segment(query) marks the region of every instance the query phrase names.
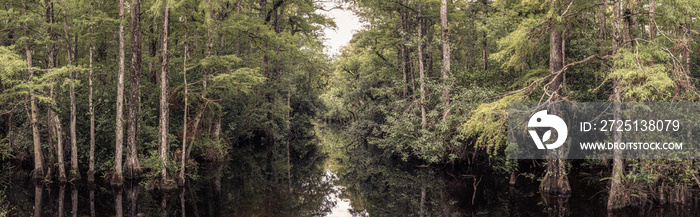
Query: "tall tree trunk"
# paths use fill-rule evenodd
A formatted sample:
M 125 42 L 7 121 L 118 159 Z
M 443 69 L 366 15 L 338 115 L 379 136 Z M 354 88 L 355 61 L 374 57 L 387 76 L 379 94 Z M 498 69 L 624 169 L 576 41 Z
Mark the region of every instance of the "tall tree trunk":
M 408 25 L 406 20 L 407 14 L 405 9 L 400 9 L 400 25 L 405 34 L 401 34 L 401 50 L 400 48 L 401 56 L 401 67 L 403 78 L 403 97 L 405 98 L 407 95 L 408 82 L 407 78 L 409 66 L 409 62 L 408 45 L 407 47 L 408 41 L 407 36 L 408 30 L 407 25 Z
M 484 71 L 488 70 L 488 39 L 487 32 L 486 29 L 483 33 L 482 50 L 483 69 Z M 488 8 L 487 1 L 483 0 L 483 12 L 485 17 L 488 16 Z M 483 25 L 486 25 L 486 21 L 484 19 Z
M 188 111 L 188 95 L 187 70 L 188 44 L 188 39 L 189 33 L 187 28 L 187 24 L 188 18 L 186 4 L 184 7 L 184 33 L 185 31 L 183 43 L 184 47 L 183 62 L 183 71 L 184 93 L 184 104 L 183 127 L 182 152 L 181 161 L 181 167 L 179 175 L 180 185 L 182 187 L 185 183 L 186 155 L 187 149 Z
M 67 181 L 65 169 L 64 155 L 63 133 L 61 124 L 57 112 L 57 105 L 58 103 L 56 95 L 56 87 L 50 86 L 49 95 L 53 102 L 47 110 L 47 116 L 49 131 L 49 141 L 54 140 L 56 141 L 54 149 L 56 153 L 56 158 L 52 161 L 50 156 L 47 160 L 47 165 L 57 164 L 59 174 L 58 179 L 59 182 L 65 182 Z M 56 67 L 56 63 L 55 59 L 56 55 L 56 48 L 54 43 L 47 43 L 47 69 L 53 69 Z M 46 15 L 48 19 L 47 21 L 49 25 L 54 24 L 53 7 L 53 3 L 49 1 Z M 52 42 L 56 40 L 56 33 L 55 35 L 50 25 L 48 31 Z M 46 177 L 51 177 L 52 166 L 48 166 Z M 57 79 L 53 79 L 54 83 Z
M 650 40 L 654 40 L 656 37 L 656 28 L 656 23 L 654 19 L 656 12 L 656 0 L 650 0 L 649 5 L 649 38 Z
M 70 82 L 69 88 L 70 108 L 71 106 L 70 117 L 70 126 L 71 148 L 71 172 L 69 176 L 71 180 L 76 180 L 81 178 L 78 166 L 77 134 L 76 131 L 76 112 L 75 91 L 75 87 L 74 82 Z M 68 53 L 67 55 L 70 79 L 73 80 L 75 79 L 72 63 L 73 63 L 73 55 L 69 32 L 68 30 L 66 10 L 65 7 L 62 11 L 63 17 L 63 22 L 64 36 L 66 40 L 66 48 Z M 65 0 L 61 1 L 65 6 Z
M 168 135 L 169 118 L 168 97 L 169 95 L 168 90 L 169 84 L 168 75 L 169 67 L 167 49 L 168 51 L 168 41 L 169 37 L 168 33 L 169 21 L 169 7 L 167 3 L 165 3 L 163 17 L 162 42 L 162 59 L 160 77 L 160 107 L 159 130 L 159 153 L 161 162 L 163 165 L 161 172 L 161 176 L 163 187 L 166 189 L 170 182 L 167 171 L 168 155 L 169 150 Z
M 691 57 L 690 57 L 692 52 L 691 49 L 691 44 L 690 44 L 693 39 L 691 37 L 691 26 L 692 18 L 688 16 L 687 12 L 687 10 L 685 14 L 686 14 L 688 17 L 685 23 L 684 28 L 684 36 L 685 40 L 682 40 L 685 42 L 684 46 L 685 48 L 685 52 L 684 56 L 685 60 L 685 73 L 689 75 L 691 74 Z
M 623 26 L 622 30 L 623 36 L 622 44 L 618 45 L 622 47 L 628 46 L 626 47 L 628 47 L 634 44 L 633 40 L 634 36 L 632 35 L 633 31 L 632 30 L 633 24 L 631 12 L 632 8 L 630 8 L 633 0 L 627 0 L 627 4 L 625 5 L 627 8 L 624 12 L 622 19 L 623 19 Z
M 441 76 L 443 80 L 442 84 L 444 89 L 443 92 L 443 98 L 445 106 L 443 116 L 444 121 L 450 113 L 450 89 L 448 73 L 449 73 L 451 69 L 451 65 L 450 48 L 448 36 L 448 21 L 447 17 L 448 13 L 447 8 L 447 0 L 441 0 L 440 15 L 441 23 L 440 27 L 441 27 L 442 56 L 442 61 Z
M 426 91 L 425 86 L 425 76 L 423 59 L 422 36 L 422 3 L 419 2 L 417 12 L 417 22 L 418 42 L 417 46 L 418 54 L 417 53 L 418 58 L 418 62 L 420 85 L 420 97 L 421 119 L 421 128 L 426 130 L 427 125 L 427 121 L 425 105 Z
M 132 0 L 131 5 L 131 56 L 130 73 L 129 98 L 127 140 L 127 148 L 126 161 L 124 165 L 124 169 L 127 178 L 133 179 L 141 176 L 141 169 L 137 149 L 138 129 L 140 113 L 140 85 L 142 70 L 142 43 L 141 45 L 142 40 L 140 20 L 140 0 Z
M 125 41 L 124 24 L 125 20 L 124 7 L 124 0 L 119 0 L 119 15 L 120 19 L 119 32 L 119 37 L 118 72 L 118 76 L 116 108 L 116 122 L 115 131 L 116 135 L 115 140 L 116 140 L 114 168 L 114 174 L 111 181 L 111 184 L 121 186 L 123 182 L 122 156 L 123 148 L 123 112 L 124 90 L 124 75 Z
M 560 148 L 558 149 L 549 151 L 548 155 L 553 156 L 547 159 L 546 173 L 542 183 L 542 189 L 544 193 L 559 195 L 567 195 L 571 192 L 566 169 L 566 160 L 562 159 L 566 154 L 565 148 Z M 555 103 L 561 101 L 561 90 L 563 86 L 563 76 L 560 72 L 564 65 L 564 47 L 562 31 L 558 22 L 552 19 L 550 24 L 549 65 L 551 73 L 559 73 L 551 78 L 551 91 L 553 95 L 550 101 Z M 558 105 L 554 104 L 550 110 L 554 114 L 561 112 Z M 553 6 L 557 11 L 559 6 L 556 2 Z
M 27 63 L 29 91 L 30 101 L 30 114 L 33 140 L 34 164 L 33 179 L 40 179 L 44 177 L 44 171 L 42 155 L 40 136 L 38 126 L 37 107 L 33 89 L 33 80 L 32 57 L 32 51 L 30 45 L 30 40 L 25 40 L 25 51 Z M 22 1 L 22 12 L 23 16 L 27 16 L 27 6 L 25 1 Z M 30 38 L 29 35 L 29 29 L 25 24 L 24 29 L 24 34 L 26 38 Z
M 287 114 L 287 118 L 288 128 L 286 145 L 287 153 L 287 166 L 288 190 L 292 191 L 291 190 L 291 177 L 290 148 L 291 127 L 291 111 L 292 109 L 290 104 L 291 92 L 292 91 L 288 91 L 287 96 L 287 107 L 288 109 Z
M 628 195 L 625 194 L 621 181 L 621 173 L 625 171 L 625 160 L 621 158 L 621 151 L 616 149 L 613 152 L 614 160 L 613 158 L 612 179 L 609 180 L 610 188 L 607 204 L 607 209 L 610 210 L 621 208 L 629 205 L 630 201 Z M 626 41 L 619 41 L 620 33 L 620 26 L 623 18 L 620 15 L 620 0 L 616 0 L 613 5 L 614 8 L 613 13 L 613 55 L 618 53 L 618 48 L 629 45 Z M 619 80 L 613 80 L 613 94 L 612 101 L 614 104 L 614 115 L 616 120 L 619 120 L 621 111 L 620 105 L 621 101 L 621 95 L 620 91 Z M 621 142 L 621 133 L 616 131 L 613 134 L 613 138 L 615 142 Z M 624 29 L 629 29 L 629 23 L 627 18 L 626 20 Z M 626 40 L 629 40 L 629 31 L 625 30 L 625 36 Z
M 213 40 L 215 32 L 213 23 L 215 19 L 216 21 L 215 12 L 213 8 L 212 1 L 213 0 L 208 0 L 208 9 L 210 13 L 210 19 L 206 19 L 207 33 L 207 49 L 206 58 L 210 57 L 212 53 L 213 49 Z M 202 98 L 206 97 L 207 83 L 208 71 L 209 73 L 209 68 L 205 66 L 203 66 L 202 73 L 202 84 L 203 86 L 201 94 Z
M 59 174 L 58 179 L 59 182 L 65 182 L 67 181 L 65 169 L 64 154 L 63 133 L 61 124 L 58 116 L 56 110 L 55 112 L 56 107 L 55 105 L 51 105 L 48 112 L 49 125 L 50 131 L 56 139 L 56 144 L 55 148 L 56 152 L 56 161 L 58 169 Z M 56 98 L 55 87 L 50 87 L 50 91 L 49 94 L 53 101 L 56 102 Z
M 65 169 L 64 156 L 64 149 L 63 138 L 64 140 L 63 133 L 61 123 L 56 111 L 55 112 L 56 106 L 51 104 L 48 114 L 50 122 L 50 130 L 53 131 L 53 134 L 56 138 L 56 154 L 58 170 L 59 174 L 58 181 L 61 182 L 65 182 L 67 181 Z M 56 103 L 56 98 L 55 87 L 50 87 L 50 91 L 49 95 Z
M 629 28 L 625 28 L 629 30 L 628 31 L 630 43 L 634 43 L 630 41 L 637 37 L 635 31 L 639 28 L 639 24 L 637 18 L 637 4 L 638 4 L 637 0 L 628 0 L 627 5 L 626 3 L 627 9 L 626 16 L 628 20 L 629 24 L 628 23 Z
M 605 42 L 606 38 L 605 34 L 606 24 L 606 19 L 605 12 L 607 8 L 606 4 L 608 0 L 602 0 L 601 4 L 597 12 L 598 19 L 598 23 L 599 55 L 603 57 L 606 53 L 605 48 Z
M 614 160 L 613 158 L 612 178 L 610 181 L 610 191 L 608 196 L 607 207 L 608 210 L 612 210 L 622 208 L 630 205 L 630 201 L 629 197 L 625 192 L 622 185 L 621 178 L 621 173 L 625 171 L 626 164 L 624 159 L 622 159 L 622 152 L 617 149 L 613 151 Z M 614 106 L 613 104 L 614 116 L 615 120 L 619 120 L 621 115 L 621 96 L 620 92 L 619 81 L 615 80 L 613 85 L 614 91 L 613 100 Z M 613 131 L 613 136 L 614 142 L 621 142 L 622 138 L 621 136 L 621 132 L 617 131 Z
M 616 54 L 621 44 L 621 29 L 620 8 L 620 0 L 614 0 L 612 4 L 613 6 L 613 10 L 612 31 L 612 54 Z
M 89 102 L 90 124 L 90 129 L 89 160 L 88 181 L 90 182 L 94 181 L 94 177 L 95 157 L 94 153 L 95 151 L 95 117 L 93 101 L 93 79 L 92 81 L 93 73 L 93 26 L 92 22 L 93 14 L 93 1 L 91 0 L 90 3 L 90 10 L 89 14 L 90 18 L 89 35 L 89 74 L 88 78 L 89 92 Z

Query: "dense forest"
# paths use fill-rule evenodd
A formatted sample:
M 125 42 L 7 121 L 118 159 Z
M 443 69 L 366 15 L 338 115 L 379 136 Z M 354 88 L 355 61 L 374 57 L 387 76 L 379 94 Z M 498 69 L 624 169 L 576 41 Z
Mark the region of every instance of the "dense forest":
M 507 105 L 514 102 L 694 102 L 700 99 L 697 84 L 700 1 L 696 0 L 357 0 L 347 1 L 281 0 L 2 0 L 0 16 L 0 217 L 82 212 L 89 203 L 92 217 L 96 207 L 108 207 L 122 217 L 122 193 L 127 194 L 129 217 L 145 212 L 149 215 L 220 216 L 326 216 L 337 205 L 328 194 L 349 200 L 352 216 L 381 216 L 544 215 L 567 215 L 593 207 L 609 211 L 652 205 L 694 204 L 699 183 L 700 164 L 692 160 L 644 160 L 640 159 L 588 160 L 515 160 L 507 157 Z M 365 25 L 336 56 L 324 52 L 324 29 L 343 26 L 319 11 L 352 10 Z M 71 190 L 73 210 L 62 209 L 66 188 Z M 181 210 L 167 203 L 178 199 L 172 192 L 180 192 Z M 59 206 L 42 204 L 42 198 L 57 198 Z M 90 190 L 90 203 L 78 197 L 86 187 Z M 111 199 L 95 204 L 94 191 Z M 585 195 L 591 203 L 575 195 Z

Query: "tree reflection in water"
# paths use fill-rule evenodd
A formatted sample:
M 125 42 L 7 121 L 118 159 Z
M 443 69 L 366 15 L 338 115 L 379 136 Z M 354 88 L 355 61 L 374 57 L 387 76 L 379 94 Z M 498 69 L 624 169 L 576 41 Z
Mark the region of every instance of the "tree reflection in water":
M 279 157 L 285 155 L 252 154 L 222 163 L 206 163 L 201 166 L 194 179 L 187 180 L 186 187 L 169 192 L 158 192 L 142 190 L 138 181 L 126 181 L 122 187 L 114 188 L 102 182 L 91 184 L 79 182 L 61 185 L 49 183 L 21 181 L 21 177 L 7 183 L 12 183 L 12 189 L 7 187 L 7 200 L 13 208 L 11 216 L 125 216 L 193 216 L 197 217 L 212 216 L 327 216 L 336 204 L 336 200 L 328 195 L 340 194 L 339 189 L 333 186 L 333 177 L 327 177 L 323 164 L 326 156 L 312 149 L 305 153 L 300 153 L 299 159 L 293 160 L 291 168 L 292 186 L 288 187 L 286 158 Z M 66 190 L 70 195 L 70 200 L 66 201 Z M 260 165 L 255 162 L 273 162 Z M 35 194 L 27 194 L 33 188 Z M 247 155 L 242 150 L 241 155 Z
M 581 182 L 577 174 L 572 174 L 572 186 L 579 190 L 569 197 L 544 197 L 537 192 L 537 180 L 520 180 L 517 186 L 509 188 L 506 176 L 480 175 L 483 179 L 474 192 L 472 177 L 451 175 L 442 168 L 427 166 L 410 166 L 397 161 L 400 165 L 386 165 L 390 162 L 386 159 L 369 164 L 356 164 L 352 167 L 345 167 L 338 176 L 324 168 L 323 164 L 292 165 L 292 189 L 288 188 L 285 161 L 277 166 L 273 165 L 274 171 L 251 165 L 243 165 L 234 160 L 230 162 L 209 165 L 199 172 L 200 176 L 188 181 L 183 188 L 167 193 L 142 190 L 138 182 L 126 182 L 122 188 L 112 188 L 99 182 L 93 185 L 81 183 L 59 185 L 28 181 L 24 179 L 12 180 L 12 188 L 6 187 L 8 202 L 14 207 L 11 216 L 163 216 L 192 216 L 197 217 L 220 216 L 323 216 L 331 214 L 349 216 L 468 216 L 485 214 L 495 216 L 576 216 L 582 213 L 599 216 L 691 216 L 698 209 L 680 206 L 646 207 L 629 209 L 611 213 L 605 211 L 603 194 L 587 193 L 598 192 L 604 188 L 604 183 L 590 186 Z M 70 200 L 66 200 L 66 193 L 70 193 Z

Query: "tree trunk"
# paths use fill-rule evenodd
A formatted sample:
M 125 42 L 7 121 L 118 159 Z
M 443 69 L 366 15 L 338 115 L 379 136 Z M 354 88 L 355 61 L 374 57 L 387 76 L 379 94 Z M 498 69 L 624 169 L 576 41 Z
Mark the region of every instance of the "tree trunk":
M 612 31 L 612 53 L 615 54 L 617 53 L 618 49 L 621 44 L 621 40 L 620 36 L 621 32 L 621 25 L 619 1 L 621 0 L 614 0 L 613 3 L 613 10 Z
M 424 217 L 425 215 L 425 211 L 424 209 L 426 197 L 427 192 L 426 191 L 426 187 L 421 187 L 421 195 L 419 205 L 419 215 L 420 217 Z M 419 13 L 420 15 L 420 12 Z
M 44 177 L 44 171 L 41 147 L 40 134 L 39 134 L 37 113 L 38 109 L 37 107 L 33 89 L 33 80 L 32 57 L 32 53 L 30 45 L 30 40 L 25 40 L 25 50 L 27 63 L 28 77 L 28 83 L 30 88 L 29 92 L 30 100 L 30 114 L 32 131 L 33 143 L 34 164 L 33 179 L 40 179 Z M 26 1 L 22 1 L 22 14 L 27 17 L 27 6 L 25 2 Z M 29 38 L 29 29 L 24 25 L 24 33 L 25 37 Z
M 566 170 L 566 160 L 562 159 L 566 154 L 566 149 L 562 147 L 555 150 L 550 150 L 548 154 L 551 156 L 547 161 L 546 172 L 545 176 L 542 182 L 542 190 L 544 193 L 558 195 L 569 195 L 571 191 Z M 558 73 L 564 66 L 564 47 L 562 32 L 559 28 L 559 23 L 553 20 L 550 28 L 550 42 L 549 46 L 550 50 L 549 62 L 549 66 L 551 73 Z M 552 93 L 551 102 L 557 102 L 561 101 L 561 91 L 563 84 L 563 74 L 559 73 L 551 78 L 551 95 Z M 551 109 L 551 113 L 556 113 L 562 112 L 558 109 L 558 105 L 554 104 Z M 557 3 L 552 7 L 558 7 Z
M 126 161 L 124 165 L 124 169 L 127 178 L 133 179 L 141 177 L 141 169 L 137 149 L 138 129 L 140 113 L 140 85 L 142 70 L 141 64 L 142 62 L 142 41 L 140 21 L 140 0 L 132 0 L 131 5 L 131 55 L 129 97 L 127 140 L 127 148 Z
M 485 72 L 488 68 L 488 38 L 487 33 L 485 30 L 483 33 L 482 55 L 483 65 L 483 69 Z M 485 17 L 488 16 L 488 12 L 487 1 L 483 1 L 483 12 Z M 486 24 L 485 19 L 483 23 L 485 26 Z
M 81 178 L 78 166 L 77 134 L 76 131 L 76 114 L 75 91 L 75 87 L 74 82 L 70 82 L 69 88 L 70 108 L 71 106 L 70 117 L 70 126 L 71 148 L 71 172 L 69 176 L 71 180 L 76 180 Z M 74 80 L 75 78 L 72 65 L 73 57 L 72 47 L 70 41 L 70 36 L 68 31 L 67 20 L 65 9 L 62 10 L 63 16 L 63 22 L 64 36 L 66 40 L 66 48 L 68 53 L 67 55 L 70 79 Z M 65 4 L 65 0 L 61 3 Z
M 59 174 L 58 177 L 58 182 L 65 182 L 67 181 L 65 169 L 63 140 L 64 138 L 61 124 L 57 112 L 57 106 L 58 102 L 56 96 L 56 87 L 52 86 L 49 89 L 49 95 L 53 102 L 47 110 L 47 123 L 49 130 L 49 141 L 53 143 L 54 138 L 56 142 L 53 147 L 56 153 L 56 159 L 51 160 L 51 153 L 46 161 L 47 165 L 57 164 Z M 47 69 L 54 69 L 56 65 L 55 66 L 56 49 L 55 44 L 51 43 L 46 44 L 47 50 Z M 54 22 L 53 9 L 53 3 L 49 2 L 49 6 L 47 8 L 47 23 L 51 26 Z M 48 32 L 52 41 L 56 41 L 56 36 L 53 32 L 53 30 L 49 25 Z M 46 176 L 50 178 L 52 175 L 52 166 L 48 166 Z M 51 80 L 55 82 L 56 78 Z
M 182 187 L 185 183 L 186 155 L 187 141 L 188 105 L 188 94 L 187 71 L 188 43 L 188 38 L 187 19 L 188 21 L 187 12 L 186 6 L 185 4 L 184 15 L 185 19 L 184 20 L 184 39 L 183 43 L 184 47 L 183 62 L 183 71 L 184 93 L 184 104 L 183 127 L 182 152 L 181 161 L 181 167 L 179 175 L 180 185 Z
M 124 10 L 124 0 L 119 0 L 119 16 L 120 18 L 119 33 L 118 76 L 116 108 L 116 122 L 115 131 L 116 135 L 115 140 L 116 140 L 114 168 L 114 174 L 110 183 L 113 185 L 121 186 L 123 182 L 122 157 L 123 147 L 123 112 L 124 90 L 124 64 L 125 52 L 124 23 L 125 19 Z
M 417 47 L 418 55 L 417 53 L 418 59 L 419 76 L 420 82 L 420 97 L 421 119 L 421 128 L 426 130 L 427 125 L 427 121 L 425 105 L 426 91 L 425 86 L 425 76 L 423 60 L 422 36 L 422 11 L 421 13 L 422 7 L 422 3 L 418 3 L 417 16 L 417 22 L 418 42 Z
M 93 101 L 93 79 L 92 81 L 93 73 L 93 26 L 92 22 L 93 10 L 93 1 L 91 0 L 90 3 L 90 14 L 89 39 L 89 74 L 88 78 L 89 90 L 89 102 L 90 124 L 90 135 L 89 160 L 88 181 L 90 182 L 94 181 L 94 174 L 95 154 L 94 156 L 95 148 L 95 117 Z
M 605 13 L 607 6 L 605 3 L 607 3 L 607 0 L 602 0 L 603 5 L 602 3 L 599 7 L 598 12 L 597 10 L 598 20 L 598 27 L 599 47 L 599 54 L 600 56 L 604 56 L 606 54 L 605 49 L 605 42 L 606 38 L 605 34 L 606 24 L 606 18 Z
M 684 36 L 682 36 L 686 39 L 682 41 L 686 41 L 685 42 L 684 48 L 685 46 L 685 52 L 684 56 L 685 60 L 685 73 L 688 75 L 692 74 L 691 73 L 691 59 L 690 57 L 692 52 L 691 49 L 691 44 L 690 44 L 693 39 L 691 37 L 691 26 L 692 18 L 688 17 L 685 23 L 684 28 Z M 686 15 L 687 17 L 687 13 L 686 11 Z
M 650 40 L 654 40 L 656 37 L 656 23 L 654 17 L 655 17 L 656 9 L 656 0 L 650 0 L 649 5 L 649 38 Z
M 627 46 L 631 46 L 633 43 L 634 36 L 632 35 L 633 33 L 632 29 L 633 25 L 633 24 L 630 5 L 632 0 L 628 0 L 627 5 L 626 3 L 627 8 L 624 12 L 623 21 L 623 39 L 622 44 L 618 45 L 622 47 Z
M 444 121 L 450 113 L 450 89 L 448 73 L 450 72 L 451 68 L 450 46 L 448 36 L 448 21 L 447 17 L 448 13 L 447 8 L 447 0 L 442 0 L 440 9 L 441 29 L 442 55 L 442 61 L 441 76 L 443 80 L 442 84 L 444 89 L 443 92 L 443 98 L 445 106 L 443 116 Z
M 401 34 L 401 50 L 400 48 L 401 54 L 401 67 L 403 78 L 403 97 L 405 98 L 407 95 L 408 79 L 407 81 L 408 69 L 409 61 L 408 46 L 407 47 L 408 40 L 406 36 L 408 32 L 409 28 L 407 28 L 407 25 L 405 9 L 402 9 L 400 15 L 400 24 L 404 31 L 404 34 Z
M 288 128 L 286 145 L 287 153 L 287 166 L 288 190 L 292 191 L 291 190 L 291 176 L 290 149 L 291 126 L 291 111 L 292 109 L 290 104 L 291 92 L 290 90 L 287 94 L 287 108 L 289 109 L 287 113 L 287 118 Z
M 168 51 L 168 43 L 169 11 L 169 7 L 166 2 L 164 7 L 162 37 L 162 59 L 160 77 L 160 107 L 159 130 L 159 156 L 163 166 L 161 170 L 162 188 L 168 188 L 170 182 L 167 171 L 168 155 L 169 150 L 168 135 L 169 118 L 168 97 L 169 95 L 168 90 L 169 84 L 168 75 L 169 67 L 167 49 Z
M 621 151 L 616 148 L 613 152 L 614 160 L 613 158 L 612 179 L 609 180 L 610 186 L 610 190 L 607 205 L 607 209 L 610 210 L 621 208 L 630 205 L 630 201 L 628 196 L 624 190 L 621 181 L 621 173 L 625 171 L 625 162 L 621 155 Z M 613 13 L 613 55 L 617 53 L 619 47 L 626 46 L 629 44 L 615 39 L 620 37 L 620 25 L 622 17 L 620 15 L 620 4 L 618 0 L 613 5 L 614 8 Z M 613 96 L 612 100 L 614 104 L 614 119 L 619 121 L 621 110 L 621 95 L 620 91 L 619 80 L 613 80 Z M 621 142 L 621 133 L 617 131 L 613 132 L 614 142 Z M 625 30 L 625 38 L 629 39 L 629 31 Z M 625 29 L 630 29 L 629 28 L 629 23 L 626 18 Z
M 58 170 L 59 174 L 58 181 L 61 182 L 65 182 L 67 181 L 65 169 L 64 156 L 63 132 L 59 117 L 54 110 L 56 107 L 55 105 L 51 105 L 48 113 L 50 125 L 50 130 L 54 133 L 52 133 L 56 138 L 56 153 Z M 54 87 L 50 87 L 50 92 L 49 94 L 53 101 L 56 102 L 56 95 Z
M 209 8 L 208 9 L 210 13 L 210 19 L 206 19 L 207 31 L 207 49 L 206 58 L 210 57 L 212 53 L 213 49 L 213 40 L 215 32 L 214 28 L 214 24 L 212 22 L 216 19 L 211 0 L 207 0 Z M 202 90 L 201 95 L 203 98 L 206 96 L 207 84 L 207 80 L 209 68 L 205 66 L 203 66 L 202 73 L 202 83 L 203 87 Z M 264 59 L 266 58 L 265 56 Z
M 615 149 L 613 152 L 614 160 L 613 158 L 612 178 L 609 183 L 610 183 L 610 191 L 608 196 L 607 207 L 608 210 L 612 210 L 622 208 L 630 205 L 631 201 L 630 202 L 629 196 L 624 189 L 622 185 L 621 178 L 621 173 L 625 171 L 626 164 L 624 159 L 622 159 L 622 154 L 620 150 Z M 614 120 L 620 120 L 621 108 L 621 99 L 620 88 L 618 82 L 620 81 L 615 80 L 613 85 L 614 90 L 613 101 L 614 105 L 613 107 L 614 113 Z M 613 131 L 614 142 L 622 142 L 621 132 L 617 131 Z

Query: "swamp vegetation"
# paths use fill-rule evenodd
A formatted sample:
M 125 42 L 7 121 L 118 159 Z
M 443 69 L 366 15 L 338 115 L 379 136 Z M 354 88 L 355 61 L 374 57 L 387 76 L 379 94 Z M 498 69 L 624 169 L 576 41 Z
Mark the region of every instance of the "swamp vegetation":
M 700 0 L 350 0 L 337 1 L 285 0 L 1 0 L 0 11 L 0 216 L 327 216 L 568 216 L 611 215 L 684 216 L 697 214 L 700 163 L 695 160 L 513 160 L 506 157 L 507 129 L 506 106 L 511 102 L 698 102 L 700 4 Z M 325 51 L 323 29 L 343 26 L 319 11 L 350 10 L 356 14 L 364 25 L 336 55 Z

